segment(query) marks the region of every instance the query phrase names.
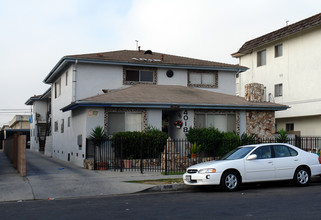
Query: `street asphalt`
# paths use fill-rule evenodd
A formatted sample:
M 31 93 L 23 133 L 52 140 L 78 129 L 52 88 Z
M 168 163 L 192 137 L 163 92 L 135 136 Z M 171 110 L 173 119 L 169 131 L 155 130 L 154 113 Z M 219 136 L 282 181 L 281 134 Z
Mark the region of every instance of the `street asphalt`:
M 11 201 L 17 201 L 47 199 L 51 200 L 55 199 L 85 197 L 98 196 L 115 195 L 133 193 L 144 191 L 158 191 L 179 190 L 189 188 L 182 184 L 175 184 L 158 186 L 148 184 L 128 183 L 125 181 L 140 180 L 147 180 L 173 178 L 181 178 L 183 175 L 163 175 L 159 172 L 147 172 L 143 174 L 136 172 L 125 172 L 88 170 L 57 159 L 48 157 L 40 153 L 29 150 L 26 151 L 27 155 L 27 176 L 23 177 L 14 169 L 11 163 L 2 150 L 0 150 L 0 202 Z

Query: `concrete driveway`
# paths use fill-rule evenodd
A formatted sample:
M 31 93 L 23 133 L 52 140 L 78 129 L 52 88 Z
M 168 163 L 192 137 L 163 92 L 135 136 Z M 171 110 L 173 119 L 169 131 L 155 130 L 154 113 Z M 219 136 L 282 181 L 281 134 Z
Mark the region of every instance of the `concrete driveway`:
M 31 199 L 49 199 L 66 198 L 88 196 L 96 196 L 131 193 L 138 192 L 153 187 L 153 185 L 129 183 L 123 181 L 132 180 L 157 179 L 164 178 L 164 176 L 157 172 L 153 173 L 146 173 L 142 174 L 135 172 L 94 171 L 75 166 L 69 163 L 45 156 L 39 153 L 27 149 L 27 178 L 20 177 L 16 170 L 12 168 L 10 163 L 2 151 L 0 154 L 1 165 L 0 178 L 0 201 L 30 200 Z M 176 178 L 181 176 L 167 176 L 166 178 Z

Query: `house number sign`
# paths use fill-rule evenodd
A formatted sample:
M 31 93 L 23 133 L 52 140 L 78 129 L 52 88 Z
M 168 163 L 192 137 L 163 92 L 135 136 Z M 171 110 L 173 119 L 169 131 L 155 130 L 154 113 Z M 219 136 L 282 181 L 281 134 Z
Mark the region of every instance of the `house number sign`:
M 188 132 L 188 128 L 187 124 L 188 118 L 189 120 L 188 111 L 186 110 L 184 110 L 183 117 L 183 123 L 184 127 L 183 125 L 183 131 L 184 133 Z

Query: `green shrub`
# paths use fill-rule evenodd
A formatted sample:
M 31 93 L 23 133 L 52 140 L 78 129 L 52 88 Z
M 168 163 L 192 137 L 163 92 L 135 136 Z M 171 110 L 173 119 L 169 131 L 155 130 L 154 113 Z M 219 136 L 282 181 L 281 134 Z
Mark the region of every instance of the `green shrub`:
M 255 144 L 257 141 L 257 139 L 255 135 L 253 134 L 249 135 L 245 133 L 244 132 L 241 136 L 240 141 L 240 145 L 246 145 Z
M 213 155 L 221 157 L 227 153 L 240 145 L 240 139 L 238 134 L 234 132 L 221 132 L 217 129 L 211 127 L 209 128 L 190 128 L 188 133 L 186 135 L 188 141 L 192 143 L 194 143 L 191 148 L 190 151 L 192 154 L 193 149 L 192 149 L 195 144 L 199 146 L 200 146 L 201 152 L 204 156 L 209 155 Z
M 277 135 L 276 138 L 277 142 L 280 143 L 287 143 L 289 139 L 287 133 L 284 129 L 280 129 L 282 130 L 279 130 Z
M 143 132 L 136 132 L 138 131 L 130 132 L 119 132 L 114 134 L 113 139 L 113 145 L 115 148 L 116 157 L 121 158 L 127 159 L 132 158 L 136 159 L 143 158 L 145 159 L 159 157 L 160 153 L 164 150 L 168 136 L 167 134 L 154 128 L 150 128 Z
M 218 154 L 219 146 L 221 145 L 222 141 L 223 135 L 219 130 L 212 127 L 210 128 L 190 128 L 187 134 L 186 133 L 187 140 L 191 143 L 195 143 L 199 145 L 201 145 L 201 151 L 204 155 L 211 154 L 217 155 Z
M 235 132 L 223 132 L 223 139 L 222 143 L 219 147 L 218 154 L 219 157 L 223 156 L 232 150 L 239 146 L 240 146 L 240 139 L 239 135 Z
M 197 154 L 201 152 L 201 144 L 197 144 L 196 142 L 191 146 L 190 151 L 190 153 L 195 154 Z

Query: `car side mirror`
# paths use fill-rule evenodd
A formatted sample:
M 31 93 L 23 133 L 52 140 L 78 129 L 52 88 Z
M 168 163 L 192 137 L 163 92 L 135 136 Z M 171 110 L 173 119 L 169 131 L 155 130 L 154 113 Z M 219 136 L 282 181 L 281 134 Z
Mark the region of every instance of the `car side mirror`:
M 248 156 L 247 159 L 248 160 L 252 160 L 257 159 L 257 155 L 256 154 L 252 154 Z

